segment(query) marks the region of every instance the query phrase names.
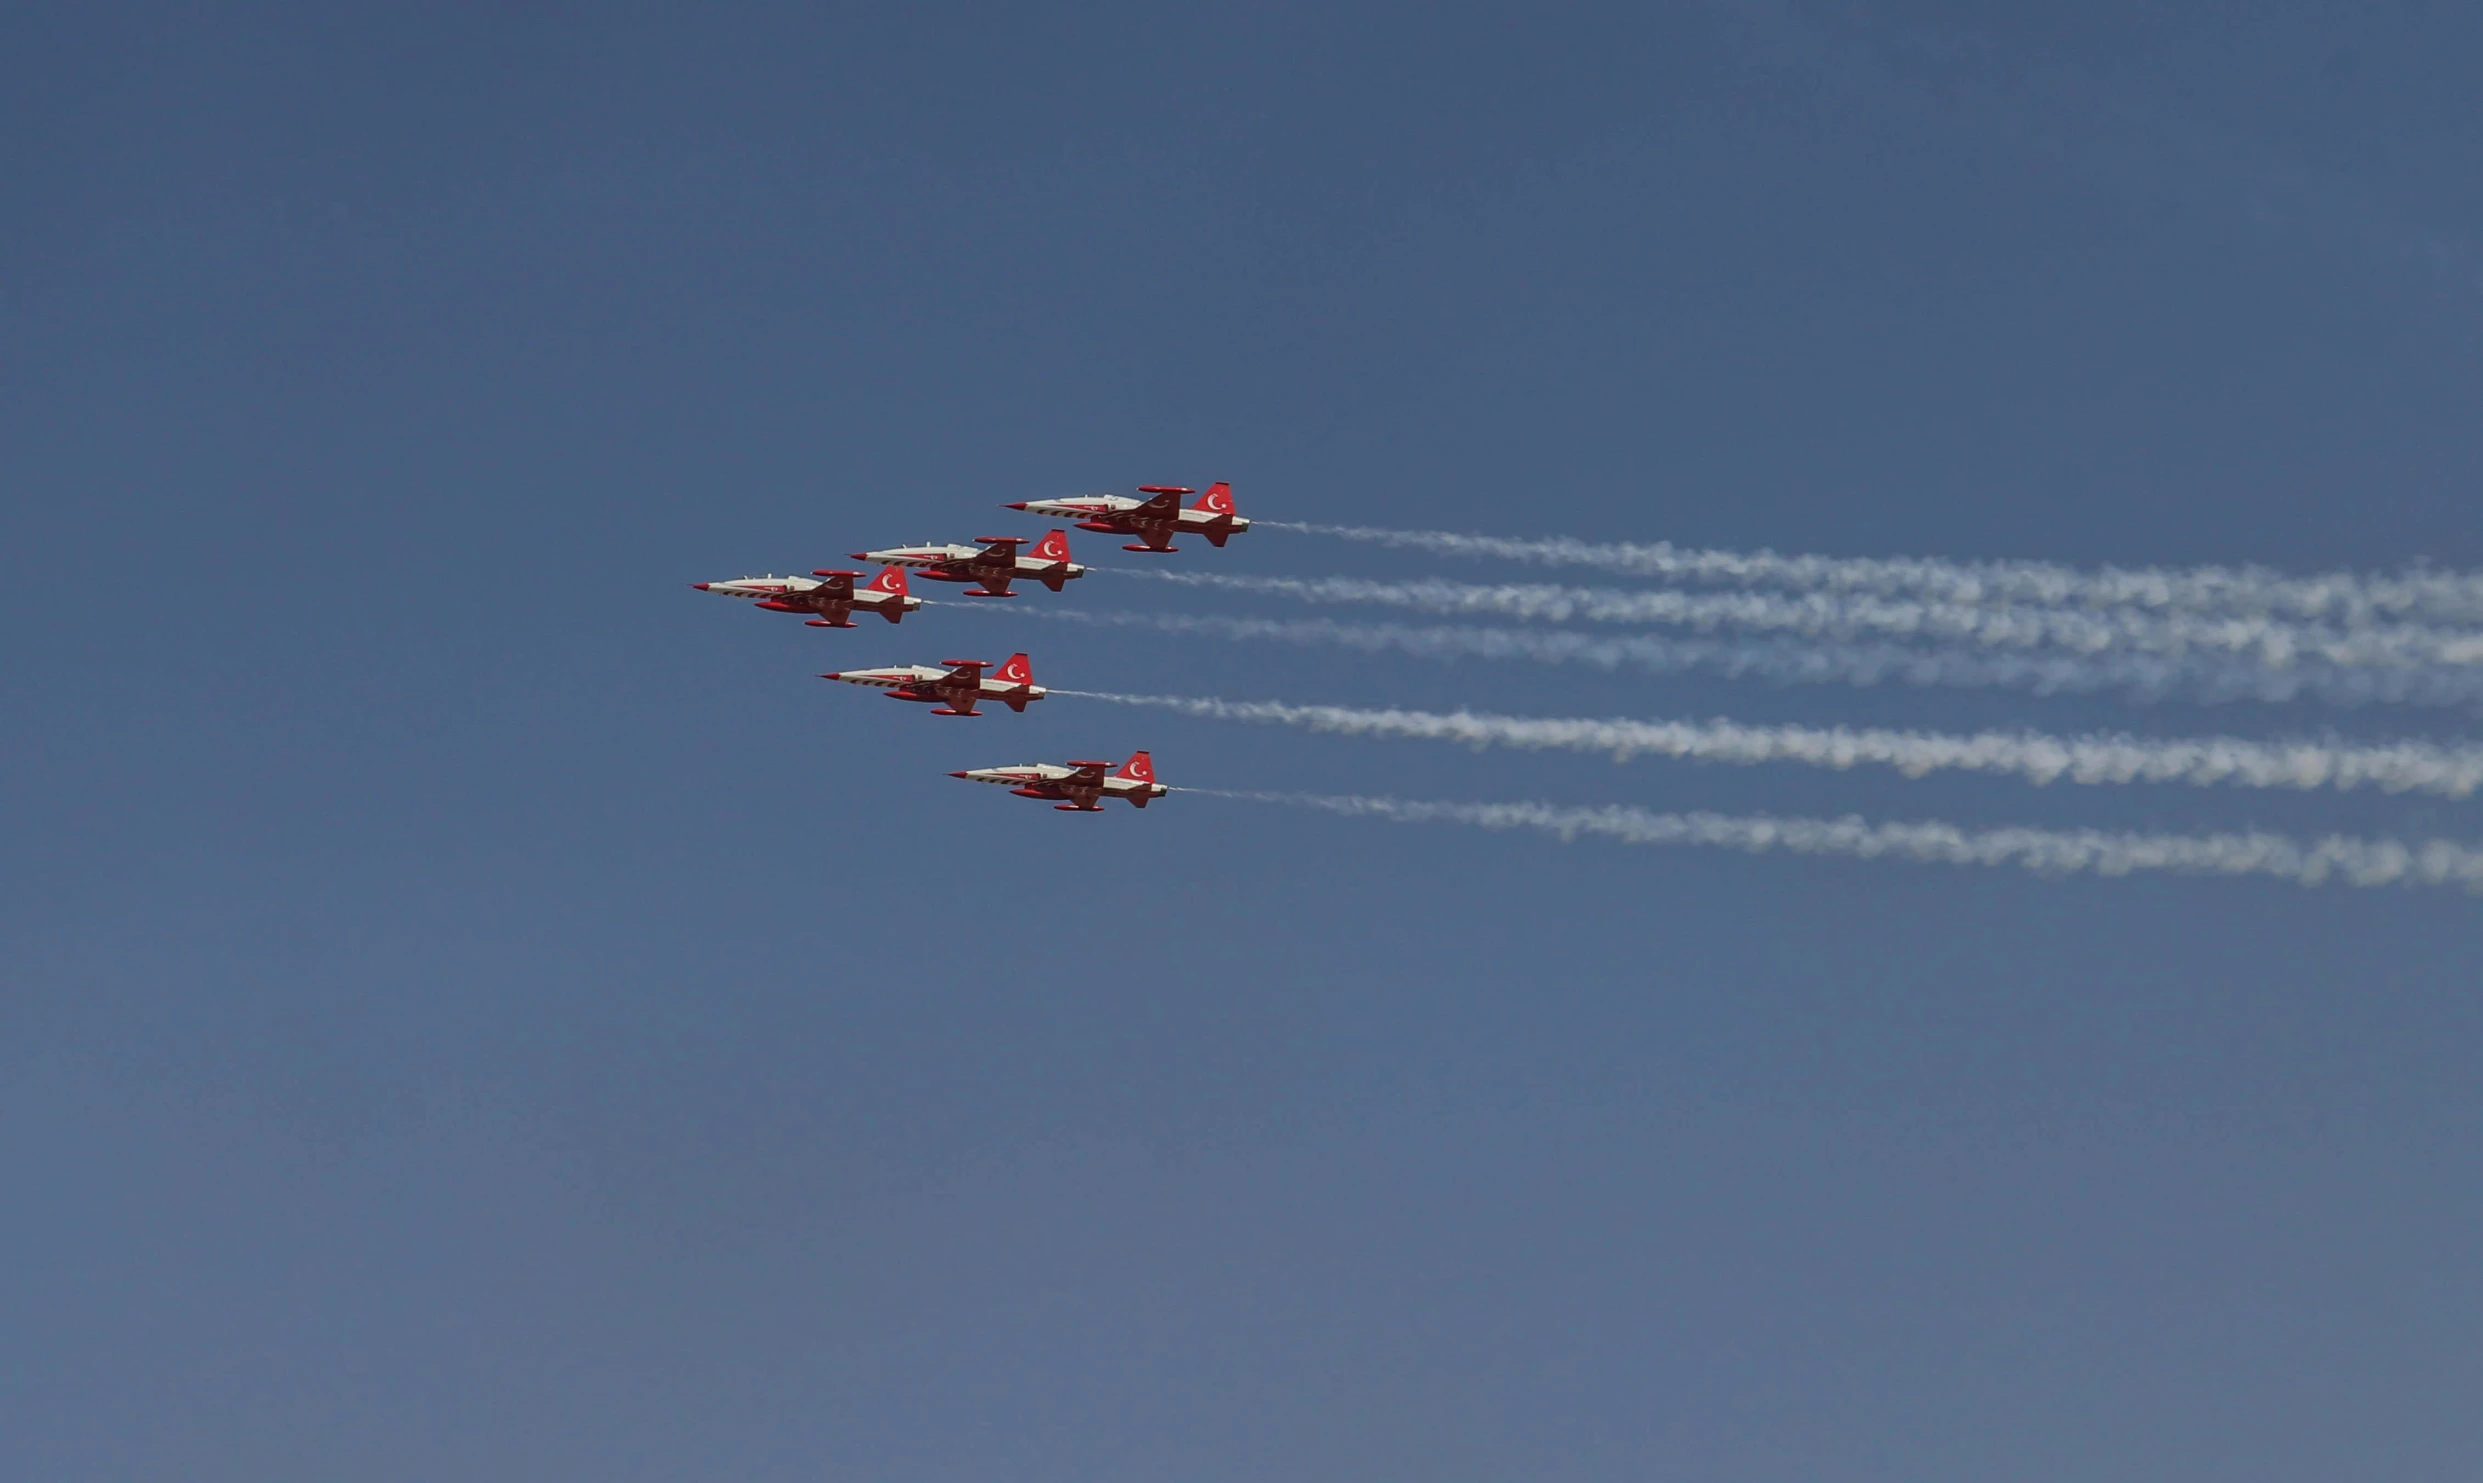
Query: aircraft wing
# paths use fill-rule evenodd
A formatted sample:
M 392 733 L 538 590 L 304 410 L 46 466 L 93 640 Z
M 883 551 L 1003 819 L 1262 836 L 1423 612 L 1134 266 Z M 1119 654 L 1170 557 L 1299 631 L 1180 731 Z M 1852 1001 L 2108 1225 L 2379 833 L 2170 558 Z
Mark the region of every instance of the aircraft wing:
M 1073 770 L 1069 776 L 1054 781 L 1052 785 L 1067 802 L 1063 807 L 1073 807 L 1082 811 L 1097 811 L 1106 787 L 1105 769 L 1109 764 L 1089 762 L 1071 763 Z

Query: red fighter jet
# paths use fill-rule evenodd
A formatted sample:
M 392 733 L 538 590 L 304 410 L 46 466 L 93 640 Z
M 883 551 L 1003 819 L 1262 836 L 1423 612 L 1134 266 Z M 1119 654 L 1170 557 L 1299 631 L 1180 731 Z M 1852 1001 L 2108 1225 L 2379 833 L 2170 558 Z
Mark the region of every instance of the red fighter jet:
M 820 678 L 888 690 L 891 699 L 936 704 L 931 714 L 939 716 L 975 716 L 977 703 L 990 698 L 1023 715 L 1027 704 L 1044 699 L 1048 691 L 1032 682 L 1028 655 L 1021 653 L 1011 655 L 990 678 L 981 673 L 990 666 L 987 660 L 944 660 L 941 667 L 913 665 L 825 673 Z
M 1139 543 L 1124 546 L 1124 551 L 1166 553 L 1179 549 L 1170 543 L 1177 534 L 1196 532 L 1220 549 L 1232 535 L 1248 530 L 1251 522 L 1236 515 L 1230 483 L 1220 481 L 1211 485 L 1195 504 L 1185 509 L 1178 502 L 1195 491 L 1182 486 L 1140 486 L 1138 492 L 1150 497 L 1143 501 L 1117 495 L 1095 495 L 1011 503 L 1004 507 L 1051 517 L 1073 519 L 1082 530 L 1136 537 Z
M 1100 814 L 1102 798 L 1120 797 L 1139 809 L 1172 790 L 1156 782 L 1149 752 L 1137 751 L 1116 771 L 1108 761 L 1072 761 L 1065 763 L 1036 763 L 954 772 L 950 776 L 977 782 L 1008 786 L 1016 796 L 1055 801 L 1056 810 Z
M 747 577 L 730 581 L 690 584 L 697 590 L 754 601 L 756 606 L 770 611 L 811 613 L 820 615 L 807 620 L 809 626 L 853 628 L 849 615 L 856 608 L 877 613 L 893 624 L 921 605 L 921 599 L 908 596 L 906 575 L 900 566 L 888 566 L 865 588 L 857 590 L 853 583 L 859 572 L 835 570 L 815 571 L 816 581 L 799 577 Z
M 1061 592 L 1066 581 L 1084 577 L 1086 568 L 1071 561 L 1066 530 L 1055 529 L 1047 533 L 1027 556 L 1018 555 L 1016 548 L 1027 543 L 1024 537 L 978 537 L 979 547 L 951 544 L 896 548 L 852 554 L 854 559 L 915 568 L 928 580 L 977 584 L 963 595 L 970 597 L 1011 597 L 1010 584 L 1020 578 L 1040 582 L 1054 592 Z

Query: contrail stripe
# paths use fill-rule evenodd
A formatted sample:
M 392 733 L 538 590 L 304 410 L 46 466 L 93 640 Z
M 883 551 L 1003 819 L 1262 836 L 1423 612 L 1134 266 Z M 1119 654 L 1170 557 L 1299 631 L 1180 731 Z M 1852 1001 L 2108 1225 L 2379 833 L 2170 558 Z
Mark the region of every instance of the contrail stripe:
M 1565 807 L 1542 803 L 1458 803 L 1292 793 L 1194 790 L 1216 796 L 1311 808 L 1348 816 L 1543 831 L 1570 842 L 1584 835 L 1649 846 L 1702 846 L 1758 854 L 1782 851 L 1801 855 L 2022 869 L 2042 875 L 2165 873 L 2278 879 L 2306 886 L 2452 886 L 2483 895 L 2483 850 L 2445 840 L 2414 842 L 2333 836 L 2309 842 L 2260 832 L 2187 835 L 2013 827 L 1976 830 L 1942 822 L 1873 823 L 1858 817 L 1826 818 L 1653 812 L 1625 806 Z
M 1845 641 L 1882 638 L 2019 652 L 2058 649 L 2084 655 L 2143 653 L 2179 659 L 2200 656 L 2281 669 L 2304 663 L 2402 669 L 2483 665 L 2483 632 L 2407 624 L 2346 628 L 2306 625 L 2266 616 L 2222 616 L 2115 609 L 2090 611 L 2016 603 L 1994 605 L 1828 593 L 1639 591 L 1535 584 L 1468 584 L 1440 580 L 1380 581 L 1343 577 L 1312 579 L 1111 568 L 1118 574 L 1182 585 L 1273 595 L 1309 603 L 1383 605 L 1447 615 L 1483 614 L 1539 621 L 1676 626 L 1702 631 L 1733 630 Z
M 1860 558 L 1688 548 L 1669 543 L 1591 542 L 1565 537 L 1521 538 L 1258 520 L 1253 528 L 1294 531 L 1449 556 L 1585 567 L 1676 582 L 1707 582 L 1979 604 L 2025 603 L 2075 608 L 2130 608 L 2149 611 L 2277 615 L 2353 624 L 2390 617 L 2457 623 L 2483 623 L 2483 573 L 2408 571 L 2388 574 L 2333 572 L 2299 578 L 2258 567 L 2114 568 L 2089 570 L 2036 561 L 1921 558 Z
M 2201 702 L 2254 701 L 2282 704 L 2307 698 L 2342 706 L 2376 703 L 2463 708 L 2483 704 L 2483 669 L 2383 670 L 2308 663 L 2281 670 L 2199 657 L 2180 659 L 2144 655 L 1986 654 L 1894 644 L 1819 643 L 1794 639 L 1614 636 L 1558 630 L 1347 623 L 1324 619 L 1272 619 L 1027 607 L 1010 610 L 1046 620 L 1210 635 L 1230 640 L 1325 644 L 1446 661 L 1475 658 L 1671 673 L 1700 671 L 1788 684 L 1837 683 L 1865 687 L 1892 682 L 1920 686 L 2013 689 L 2045 694 L 2117 691 L 2143 700 L 2176 696 Z
M 2400 742 L 2377 745 L 2306 741 L 2262 742 L 2230 737 L 2162 739 L 2116 734 L 2072 736 L 1993 732 L 1959 735 L 1885 729 L 1749 725 L 1721 719 L 1707 722 L 1526 718 L 1468 712 L 1447 713 L 1052 689 L 1053 695 L 1164 709 L 1211 719 L 1288 725 L 1337 734 L 1443 740 L 1472 746 L 1599 753 L 1620 761 L 1644 755 L 1743 765 L 1788 762 L 1838 770 L 1882 765 L 1914 778 L 1945 770 L 2011 776 L 2039 785 L 2160 783 L 2306 791 L 2370 789 L 2464 799 L 2483 786 L 2483 748 Z

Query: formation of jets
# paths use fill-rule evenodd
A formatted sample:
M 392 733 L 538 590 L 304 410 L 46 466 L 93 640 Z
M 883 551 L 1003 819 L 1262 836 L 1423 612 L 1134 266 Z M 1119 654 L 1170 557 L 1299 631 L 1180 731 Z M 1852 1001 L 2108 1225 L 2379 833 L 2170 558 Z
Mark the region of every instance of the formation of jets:
M 768 611 L 808 614 L 808 627 L 853 628 L 854 611 L 874 612 L 893 625 L 924 604 L 907 590 L 909 570 L 927 580 L 965 584 L 968 598 L 1013 598 L 1012 583 L 1034 581 L 1056 594 L 1088 571 L 1072 559 L 1066 529 L 1055 528 L 1033 542 L 1023 537 L 978 537 L 974 544 L 926 544 L 850 553 L 853 560 L 879 565 L 877 577 L 857 588 L 858 570 L 818 569 L 808 577 L 768 575 L 690 584 L 698 590 L 747 600 Z M 1236 513 L 1230 483 L 1218 481 L 1186 507 L 1181 501 L 1199 492 L 1184 486 L 1138 486 L 1139 499 L 1114 493 L 1014 502 L 1007 509 L 1071 521 L 1080 530 L 1131 537 L 1125 551 L 1159 554 L 1177 553 L 1176 536 L 1196 533 L 1218 549 L 1251 524 Z M 982 659 L 830 671 L 820 678 L 880 689 L 891 699 L 930 704 L 934 716 L 977 716 L 985 700 L 1020 714 L 1048 693 L 1033 681 L 1029 657 L 1021 651 L 995 667 Z M 1100 813 L 1102 800 L 1120 797 L 1139 809 L 1172 790 L 1156 781 L 1151 755 L 1142 749 L 1116 768 L 1108 761 L 1037 762 L 952 772 L 952 777 L 1009 787 L 1016 796 L 1052 801 L 1060 812 Z

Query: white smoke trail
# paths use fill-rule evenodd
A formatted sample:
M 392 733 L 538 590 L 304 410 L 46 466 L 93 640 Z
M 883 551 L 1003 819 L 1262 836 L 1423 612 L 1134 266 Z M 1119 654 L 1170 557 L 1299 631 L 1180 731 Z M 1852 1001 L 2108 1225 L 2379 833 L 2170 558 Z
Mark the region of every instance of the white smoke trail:
M 1748 725 L 1725 720 L 1702 722 L 1524 718 L 1458 711 L 1453 714 L 1052 689 L 1053 695 L 1167 709 L 1211 719 L 1290 725 L 1328 733 L 1444 740 L 1473 746 L 1603 753 L 1618 761 L 1646 755 L 1745 765 L 1784 761 L 1840 770 L 1863 765 L 1888 766 L 1911 778 L 1948 770 L 2014 776 L 2039 785 L 2160 783 L 2298 790 L 2373 788 L 2464 799 L 2483 786 L 2483 747 L 2447 747 L 2426 743 L 2258 742 L 2240 738 L 2155 739 L 2123 734 L 2072 736 L 1993 732 L 1959 735 L 1895 730 Z
M 1447 661 L 1473 658 L 1640 669 L 1663 673 L 1700 671 L 1786 683 L 1841 683 L 1862 687 L 1892 682 L 1921 686 L 2016 689 L 2042 694 L 2120 691 L 2145 700 L 2173 696 L 2207 702 L 2246 700 L 2280 704 L 2308 697 L 2336 705 L 2382 703 L 2445 707 L 2483 705 L 2483 671 L 2468 669 L 2393 670 L 2344 668 L 2313 662 L 2281 670 L 2197 657 L 1978 654 L 1893 644 L 1827 644 L 1791 639 L 1619 637 L 1555 630 L 1345 623 L 1324 619 L 1285 620 L 1020 606 L 1009 611 L 1050 620 L 1303 644 L 1326 644 Z
M 2182 835 L 2009 827 L 1974 831 L 1943 822 L 1872 823 L 1853 815 L 1835 819 L 1705 813 L 1657 813 L 1626 806 L 1566 807 L 1531 802 L 1492 804 L 1407 801 L 1394 798 L 1195 790 L 1209 794 L 1403 822 L 1453 822 L 1489 829 L 1534 829 L 1568 840 L 1593 835 L 1639 845 L 1715 847 L 1755 854 L 1783 851 L 1802 855 L 2023 869 L 2048 876 L 2088 873 L 2117 877 L 2147 870 L 2196 875 L 2267 877 L 2307 886 L 2337 883 L 2369 888 L 2397 885 L 2455 886 L 2483 895 L 2483 850 L 2441 839 L 2416 843 L 2334 836 L 2308 842 L 2261 832 Z
M 2272 615 L 2353 624 L 2389 617 L 2460 623 L 2483 622 L 2483 573 L 2411 570 L 2390 574 L 2335 572 L 2297 578 L 2259 567 L 2115 568 L 2088 570 L 2036 561 L 1921 558 L 1853 558 L 1675 547 L 1672 543 L 1589 542 L 1567 537 L 1516 538 L 1257 520 L 1253 528 L 1290 530 L 1441 555 L 1581 567 L 1678 582 L 1709 582 L 1974 604 L 2032 604 L 2078 608 Z
M 1350 578 L 1313 579 L 1118 569 L 1123 574 L 1176 584 L 1277 595 L 1304 602 L 1386 605 L 1442 614 L 1486 614 L 1544 621 L 1668 625 L 1707 631 L 1725 629 L 1843 640 L 1879 637 L 2016 651 L 2059 649 L 2085 655 L 2127 652 L 2182 658 L 2202 654 L 2279 669 L 2308 661 L 2335 666 L 2410 669 L 2483 665 L 2483 632 L 2403 624 L 2346 628 L 2301 625 L 2265 616 L 2219 616 L 2116 609 L 2093 611 L 2011 603 L 1995 605 L 1824 593 L 1636 591 L 1533 584 L 1479 585 L 1436 580 L 1392 582 Z

